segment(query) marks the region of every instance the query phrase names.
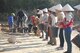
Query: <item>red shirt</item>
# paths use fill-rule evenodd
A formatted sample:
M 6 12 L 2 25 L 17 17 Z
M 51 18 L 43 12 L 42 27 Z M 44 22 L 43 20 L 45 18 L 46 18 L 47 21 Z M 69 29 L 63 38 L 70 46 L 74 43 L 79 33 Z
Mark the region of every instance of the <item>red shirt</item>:
M 39 19 L 34 16 L 31 17 L 31 18 L 33 25 L 37 25 L 39 20 L 37 20 Z
M 35 16 L 31 16 L 31 19 L 34 26 L 35 23 Z
M 67 22 L 66 18 L 64 18 L 64 21 L 59 24 L 63 26 L 61 27 L 64 28 L 71 27 L 73 24 L 73 18 L 69 21 Z M 67 23 L 68 24 L 65 23 L 66 21 Z

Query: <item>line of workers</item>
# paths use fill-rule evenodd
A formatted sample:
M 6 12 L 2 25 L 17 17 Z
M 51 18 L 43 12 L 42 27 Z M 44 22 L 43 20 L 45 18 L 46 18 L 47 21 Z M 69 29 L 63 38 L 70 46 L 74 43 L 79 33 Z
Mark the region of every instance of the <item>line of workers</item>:
M 42 9 L 37 9 L 37 11 L 36 15 L 34 15 L 30 16 L 29 18 L 23 10 L 20 10 L 16 15 L 16 17 L 14 13 L 12 13 L 8 18 L 8 20 L 10 31 L 16 32 L 15 31 L 16 28 L 18 32 L 26 32 L 24 33 L 28 32 L 28 33 L 32 31 L 30 30 L 34 31 L 35 35 L 37 35 L 41 38 L 43 38 L 43 41 L 49 40 L 48 43 L 50 45 L 57 45 L 56 41 L 56 37 L 60 36 L 59 37 L 60 43 L 59 47 L 55 48 L 58 50 L 63 50 L 64 48 L 64 38 L 66 40 L 67 46 L 67 51 L 63 52 L 66 53 L 72 53 L 72 47 L 71 38 L 71 34 L 74 21 L 73 23 L 74 19 L 74 17 L 73 13 L 74 9 L 68 4 L 66 4 L 63 8 L 61 4 L 56 4 L 58 5 L 53 6 L 50 8 L 45 8 L 41 10 Z M 78 5 L 74 7 L 77 11 L 78 16 L 80 16 L 79 14 L 80 12 L 80 5 Z

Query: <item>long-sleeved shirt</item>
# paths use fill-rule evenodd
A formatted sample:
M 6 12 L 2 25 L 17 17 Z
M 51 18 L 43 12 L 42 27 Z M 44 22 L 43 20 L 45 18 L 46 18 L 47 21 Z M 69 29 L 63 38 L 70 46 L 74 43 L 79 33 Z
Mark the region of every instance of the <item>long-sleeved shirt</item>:
M 42 21 L 43 23 L 47 23 L 48 21 L 49 14 L 47 13 L 43 15 Z
M 45 15 L 41 14 L 43 15 L 40 15 L 39 21 L 40 23 L 41 24 L 43 20 L 43 16 Z
M 63 28 L 72 27 L 73 23 L 73 19 L 74 20 L 71 14 L 66 14 L 66 15 L 63 22 L 61 23 L 63 27 Z
M 52 26 L 56 26 L 55 25 L 57 22 L 57 17 L 52 14 L 50 16 L 52 20 Z

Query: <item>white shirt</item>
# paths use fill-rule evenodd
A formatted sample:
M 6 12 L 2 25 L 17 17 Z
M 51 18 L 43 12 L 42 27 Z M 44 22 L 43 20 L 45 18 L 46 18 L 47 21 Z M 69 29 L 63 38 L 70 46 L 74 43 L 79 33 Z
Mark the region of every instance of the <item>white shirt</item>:
M 57 17 L 52 14 L 50 15 L 52 19 L 52 26 L 55 26 L 55 23 L 57 23 Z
M 48 22 L 48 20 L 49 14 L 47 13 L 43 15 L 42 22 Z
M 24 23 L 24 27 L 28 27 L 27 20 L 28 22 L 28 17 L 25 13 L 24 20 L 25 18 Z
M 44 17 L 43 13 L 41 16 L 40 14 L 40 23 L 42 23 L 43 19 L 43 15 Z

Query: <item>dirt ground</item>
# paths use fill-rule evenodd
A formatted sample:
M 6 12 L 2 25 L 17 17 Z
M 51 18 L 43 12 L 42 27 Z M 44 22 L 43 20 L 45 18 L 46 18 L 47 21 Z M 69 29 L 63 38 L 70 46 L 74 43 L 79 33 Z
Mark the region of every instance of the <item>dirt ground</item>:
M 33 35 L 28 35 L 28 33 L 24 34 L 13 34 L 13 35 L 6 33 L 1 32 L 0 35 L 0 50 L 1 48 L 5 50 L 1 51 L 0 52 L 1 53 L 64 53 L 62 52 L 66 51 L 66 41 L 65 43 L 64 50 L 59 50 L 59 51 L 55 49 L 55 48 L 59 46 L 59 38 L 57 38 L 57 46 L 55 46 L 47 45 L 47 42 L 49 41 L 41 41 L 43 40 L 38 37 Z M 10 36 L 15 36 L 18 41 L 14 44 L 8 43 L 7 40 Z M 72 53 L 80 53 L 80 51 L 78 47 L 72 43 Z M 77 31 L 73 31 L 72 34 L 72 38 L 71 36 L 72 40 L 78 33 Z

